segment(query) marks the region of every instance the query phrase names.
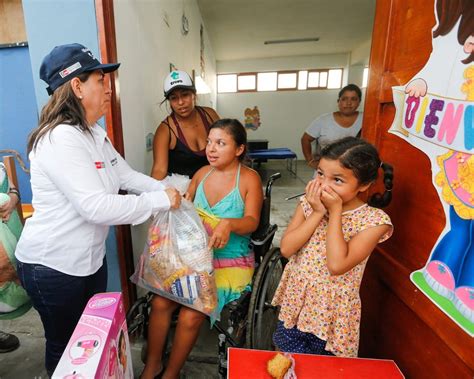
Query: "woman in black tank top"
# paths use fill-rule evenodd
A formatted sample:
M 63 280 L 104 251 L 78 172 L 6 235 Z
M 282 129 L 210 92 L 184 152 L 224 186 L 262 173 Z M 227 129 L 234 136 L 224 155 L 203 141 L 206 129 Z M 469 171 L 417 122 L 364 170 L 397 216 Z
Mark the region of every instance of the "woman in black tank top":
M 196 106 L 196 91 L 193 83 L 188 74 L 182 71 L 173 71 L 165 78 L 164 85 L 165 98 L 169 101 L 172 111 L 160 124 L 155 134 L 153 147 L 154 159 L 151 176 L 157 179 L 163 179 L 166 175 L 175 173 L 192 177 L 198 169 L 208 164 L 205 153 L 206 141 L 210 125 L 221 117 L 211 108 Z
M 168 174 L 176 173 L 192 177 L 199 168 L 208 164 L 205 152 L 209 128 L 219 117 L 215 111 L 211 108 L 195 106 L 196 92 L 193 82 L 187 73 L 180 71 L 173 71 L 164 80 L 164 91 L 165 99 L 169 101 L 172 111 L 160 124 L 155 134 L 153 150 L 154 154 L 154 161 L 151 175 L 157 179 L 163 179 Z M 152 302 L 152 307 L 150 318 L 147 358 L 146 364 L 140 377 L 144 379 L 153 378 L 161 375 L 164 371 L 164 367 L 161 361 L 163 347 L 167 329 L 162 326 L 169 323 L 175 303 L 169 300 L 155 296 Z M 178 343 L 178 347 L 168 362 L 167 374 L 177 376 L 184 363 L 198 333 L 199 327 L 193 329 L 193 333 L 187 333 L 185 338 Z M 196 325 L 196 322 L 202 322 L 202 314 L 190 308 L 183 307 L 184 311 L 180 312 L 180 321 L 186 325 Z M 170 302 L 165 308 L 160 305 L 164 302 Z

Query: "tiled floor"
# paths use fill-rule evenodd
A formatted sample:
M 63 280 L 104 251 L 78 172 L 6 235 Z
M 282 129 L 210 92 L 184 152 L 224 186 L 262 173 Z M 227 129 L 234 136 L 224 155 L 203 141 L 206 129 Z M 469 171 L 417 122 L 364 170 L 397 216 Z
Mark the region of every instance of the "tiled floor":
M 44 361 L 44 342 L 42 326 L 38 315 L 35 310 L 30 310 L 27 314 L 18 319 L 9 321 L 0 321 L 0 330 L 13 333 L 19 337 L 21 342 L 20 348 L 13 352 L 0 354 L 0 379 L 11 379 L 48 378 L 43 367 Z M 262 164 L 259 170 L 264 184 L 269 176 L 277 172 L 281 172 L 282 178 L 276 181 L 273 187 L 272 196 L 271 221 L 279 226 L 274 242 L 277 246 L 282 234 L 293 213 L 297 200 L 285 201 L 286 197 L 303 192 L 305 183 L 312 177 L 313 170 L 308 168 L 303 162 L 298 162 L 298 177 L 294 177 L 287 171 L 284 161 L 272 161 Z M 202 361 L 212 361 L 217 354 L 217 334 L 209 329 L 209 324 L 204 324 L 200 336 L 184 368 L 182 377 L 196 379 L 217 378 L 217 365 L 213 363 L 206 363 Z M 143 367 L 140 357 L 142 346 L 142 341 L 135 341 L 132 346 L 133 361 L 135 376 L 137 379 Z

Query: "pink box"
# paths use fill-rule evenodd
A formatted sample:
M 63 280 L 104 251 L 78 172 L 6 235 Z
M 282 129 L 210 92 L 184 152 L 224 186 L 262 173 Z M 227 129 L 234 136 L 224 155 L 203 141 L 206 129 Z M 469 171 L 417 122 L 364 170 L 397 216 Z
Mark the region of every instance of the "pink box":
M 73 333 L 57 367 L 52 377 L 54 379 L 87 379 L 91 378 L 100 379 L 110 378 L 125 379 L 133 379 L 133 372 L 131 354 L 124 309 L 121 292 L 95 294 L 89 301 Z

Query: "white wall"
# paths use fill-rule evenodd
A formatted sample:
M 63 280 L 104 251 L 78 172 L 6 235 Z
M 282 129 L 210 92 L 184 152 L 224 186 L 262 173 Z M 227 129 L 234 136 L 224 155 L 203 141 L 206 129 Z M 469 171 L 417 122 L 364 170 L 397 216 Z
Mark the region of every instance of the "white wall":
M 350 60 L 349 75 L 348 82 L 356 84 L 360 86 L 362 85 L 363 72 L 364 68 L 369 65 L 369 61 L 371 45 L 371 39 L 369 39 L 363 43 L 353 50 L 351 51 Z
M 152 158 L 151 152 L 144 154 L 146 134 L 155 130 L 159 123 L 169 113 L 166 104 L 159 106 L 163 98 L 163 79 L 169 72 L 170 63 L 173 63 L 176 67 L 189 73 L 194 69 L 198 76 L 200 72 L 200 26 L 202 21 L 199 9 L 195 0 L 179 1 L 171 0 L 145 1 L 122 0 L 114 2 L 118 59 L 122 64 L 119 70 L 120 95 L 126 159 L 137 170 L 149 172 L 151 168 Z M 205 74 L 206 80 L 212 79 L 211 86 L 215 89 L 215 60 L 206 32 L 205 52 L 206 50 Z M 189 21 L 190 32 L 185 36 L 181 33 L 181 20 L 183 9 Z M 199 98 L 202 105 L 215 105 L 215 95 Z M 168 25 L 164 22 L 166 17 Z
M 313 119 L 320 114 L 330 112 L 337 109 L 336 103 L 338 90 L 315 90 L 311 91 L 301 91 L 259 92 L 232 94 L 218 94 L 218 113 L 222 117 L 236 118 L 243 122 L 245 108 L 259 106 L 261 126 L 256 131 L 248 130 L 248 139 L 268 139 L 270 148 L 281 147 L 287 147 L 297 153 L 299 159 L 303 159 L 300 144 L 300 139 L 303 133 Z
M 269 139 L 269 147 L 288 147 L 297 153 L 299 159 L 303 159 L 300 143 L 301 136 L 313 119 L 322 114 L 337 110 L 337 96 L 340 89 L 331 89 L 329 90 L 283 91 L 273 92 L 227 93 L 217 94 L 217 111 L 221 117 L 237 118 L 243 122 L 245 108 L 257 106 L 260 111 L 261 125 L 256 131 L 248 130 L 248 139 Z M 238 61 L 218 61 L 217 70 L 219 74 L 224 73 L 246 72 L 295 69 L 344 68 L 343 86 L 348 83 L 348 78 L 351 78 L 350 65 L 350 53 L 340 54 L 252 60 Z M 357 84 L 362 83 L 362 71 L 360 71 L 360 79 Z M 363 110 L 363 103 L 359 109 Z
M 370 54 L 372 39 L 370 38 L 351 51 L 351 57 L 350 61 L 351 65 L 358 64 L 362 64 L 360 65 L 368 66 Z
M 194 68 L 196 75 L 201 75 L 200 56 L 200 27 L 203 22 L 196 0 L 177 1 L 173 0 L 121 0 L 114 2 L 115 24 L 118 59 L 122 64 L 119 70 L 120 96 L 126 160 L 134 169 L 149 174 L 152 163 L 152 151 L 146 152 L 145 138 L 148 133 L 154 133 L 161 120 L 168 114 L 168 107 L 159 103 L 163 100 L 163 80 L 170 70 L 170 63 L 174 64 L 177 68 L 191 73 Z M 204 25 L 205 47 L 205 80 L 212 90 L 212 94 L 200 96 L 198 102 L 202 105 L 216 106 L 215 83 L 216 72 L 214 54 Z M 140 254 L 143 248 L 146 234 L 146 226 L 132 227 L 132 236 L 135 255 Z M 183 11 L 189 22 L 189 33 L 184 36 L 181 31 L 181 23 Z

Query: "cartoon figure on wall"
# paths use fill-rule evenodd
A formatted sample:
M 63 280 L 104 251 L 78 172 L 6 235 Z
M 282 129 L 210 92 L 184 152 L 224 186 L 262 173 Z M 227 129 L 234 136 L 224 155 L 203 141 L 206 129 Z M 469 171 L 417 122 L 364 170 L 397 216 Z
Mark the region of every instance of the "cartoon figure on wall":
M 258 129 L 261 124 L 260 119 L 260 114 L 259 110 L 257 106 L 253 106 L 255 107 L 253 109 L 247 108 L 245 109 L 244 114 L 245 118 L 244 125 L 247 129 L 255 130 Z
M 435 0 L 435 11 L 437 23 L 433 30 L 433 50 L 425 66 L 405 87 L 394 87 L 393 91 L 396 113 L 390 132 L 398 135 L 427 155 L 431 162 L 433 183 L 436 188 L 446 216 L 446 225 L 438 239 L 424 268 L 411 274 L 411 279 L 428 297 L 462 328 L 473 337 L 474 330 L 474 150 L 474 14 L 471 0 Z

